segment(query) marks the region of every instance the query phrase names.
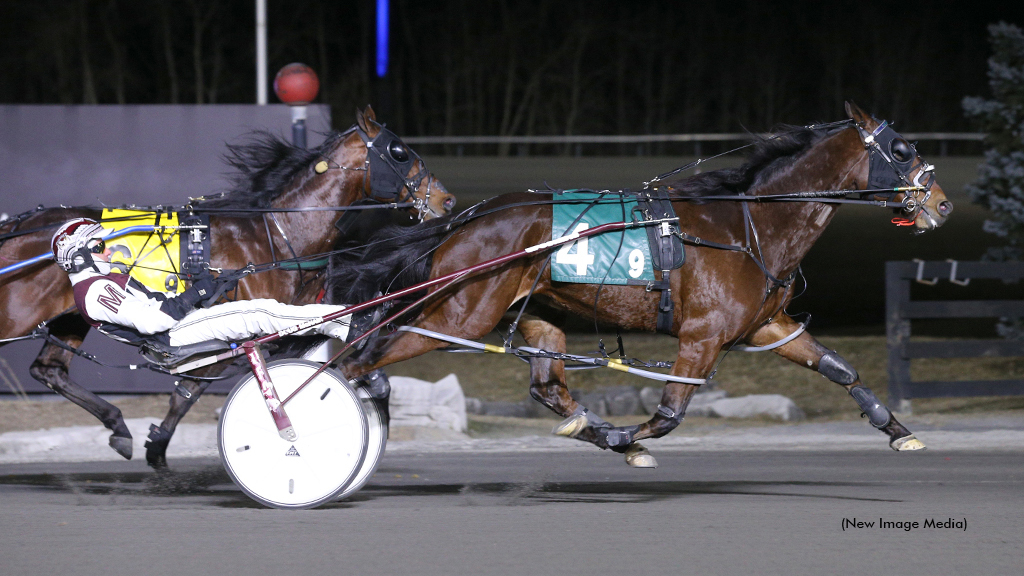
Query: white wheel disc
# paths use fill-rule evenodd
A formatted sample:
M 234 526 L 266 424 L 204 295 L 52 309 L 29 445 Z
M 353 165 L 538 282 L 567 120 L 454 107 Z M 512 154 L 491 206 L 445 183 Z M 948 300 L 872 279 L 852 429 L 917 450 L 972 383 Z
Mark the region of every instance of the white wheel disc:
M 382 412 L 376 403 L 370 396 L 365 387 L 356 388 L 356 393 L 361 401 L 367 419 L 369 435 L 366 456 L 356 476 L 338 497 L 339 500 L 346 498 L 360 489 L 372 478 L 383 455 L 386 447 L 388 431 Z
M 247 495 L 268 506 L 279 508 L 310 508 L 334 499 L 356 478 L 366 456 L 369 431 L 362 403 L 341 375 L 330 369 L 324 371 L 284 406 L 297 435 L 294 443 L 280 437 L 255 378 L 251 374 L 239 381 L 227 398 L 220 417 L 218 441 L 222 462 L 232 479 Z M 320 364 L 305 360 L 291 359 L 268 363 L 268 372 L 280 398 L 285 399 L 319 368 Z

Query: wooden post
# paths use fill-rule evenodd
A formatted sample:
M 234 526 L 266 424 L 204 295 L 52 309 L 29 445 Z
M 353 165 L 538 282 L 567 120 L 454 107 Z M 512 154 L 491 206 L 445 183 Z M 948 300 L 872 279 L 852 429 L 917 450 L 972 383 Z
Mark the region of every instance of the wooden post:
M 895 413 L 910 414 L 912 409 L 907 386 L 911 380 L 909 359 L 906 358 L 906 346 L 910 338 L 911 332 L 910 320 L 903 317 L 902 312 L 910 300 L 910 281 L 901 274 L 901 268 L 906 267 L 906 262 L 886 262 L 885 282 L 886 288 L 886 324 L 888 360 L 887 364 L 888 386 L 888 405 Z

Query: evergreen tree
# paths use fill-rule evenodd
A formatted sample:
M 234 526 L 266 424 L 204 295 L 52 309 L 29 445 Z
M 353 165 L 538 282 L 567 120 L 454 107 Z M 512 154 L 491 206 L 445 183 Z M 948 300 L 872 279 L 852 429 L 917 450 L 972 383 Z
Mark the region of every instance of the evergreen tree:
M 1024 252 L 1024 34 L 1019 27 L 1002 22 L 989 27 L 993 55 L 989 60 L 988 78 L 994 99 L 988 100 L 978 97 L 966 97 L 962 103 L 966 114 L 988 133 L 987 142 L 991 147 L 985 151 L 985 162 L 979 166 L 979 178 L 966 188 L 973 201 L 986 207 L 992 212 L 993 218 L 985 221 L 984 230 L 1005 239 L 1006 245 L 988 250 L 987 257 L 997 260 L 1020 259 Z M 996 330 L 1004 337 L 1024 340 L 1024 318 L 1001 318 Z
M 1024 32 L 1014 25 L 1002 22 L 989 26 L 990 40 L 994 54 L 989 60 L 988 76 L 993 98 L 968 97 L 962 102 L 966 115 L 988 134 L 987 141 L 990 148 L 986 150 L 984 163 L 979 165 L 979 178 L 966 188 L 973 201 L 986 207 L 992 212 L 993 218 L 985 221 L 984 230 L 1005 239 L 1006 246 L 989 249 L 988 256 L 995 260 L 1020 259 L 1024 253 Z

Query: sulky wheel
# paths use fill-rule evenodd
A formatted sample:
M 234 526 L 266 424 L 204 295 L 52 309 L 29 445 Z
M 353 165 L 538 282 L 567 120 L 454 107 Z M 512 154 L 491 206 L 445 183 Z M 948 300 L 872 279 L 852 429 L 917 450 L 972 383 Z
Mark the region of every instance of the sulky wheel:
M 337 498 L 343 499 L 348 497 L 363 487 L 373 475 L 385 450 L 388 436 L 388 425 L 385 419 L 384 410 L 379 401 L 370 397 L 369 393 L 365 387 L 356 388 L 356 393 L 362 402 L 368 425 L 368 445 L 365 458 L 356 476 Z
M 335 499 L 358 477 L 364 461 L 370 436 L 363 404 L 341 375 L 330 369 L 324 371 L 284 406 L 298 438 L 291 443 L 280 436 L 253 375 L 244 376 L 231 391 L 222 410 L 218 433 L 218 442 L 222 463 L 235 484 L 250 497 L 267 506 L 278 508 L 311 508 Z M 318 369 L 321 364 L 307 360 L 289 359 L 268 363 L 267 369 L 280 398 L 286 398 Z

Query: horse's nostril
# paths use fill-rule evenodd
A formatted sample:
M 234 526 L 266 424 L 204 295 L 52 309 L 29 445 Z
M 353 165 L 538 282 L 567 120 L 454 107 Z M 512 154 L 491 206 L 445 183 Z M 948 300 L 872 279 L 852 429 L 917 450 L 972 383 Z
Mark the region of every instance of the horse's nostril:
M 448 197 L 443 203 L 445 210 L 449 210 L 450 211 L 455 205 L 456 201 L 454 197 Z
M 938 210 L 941 215 L 946 216 L 952 213 L 953 209 L 953 203 L 949 201 L 943 201 L 938 204 Z

